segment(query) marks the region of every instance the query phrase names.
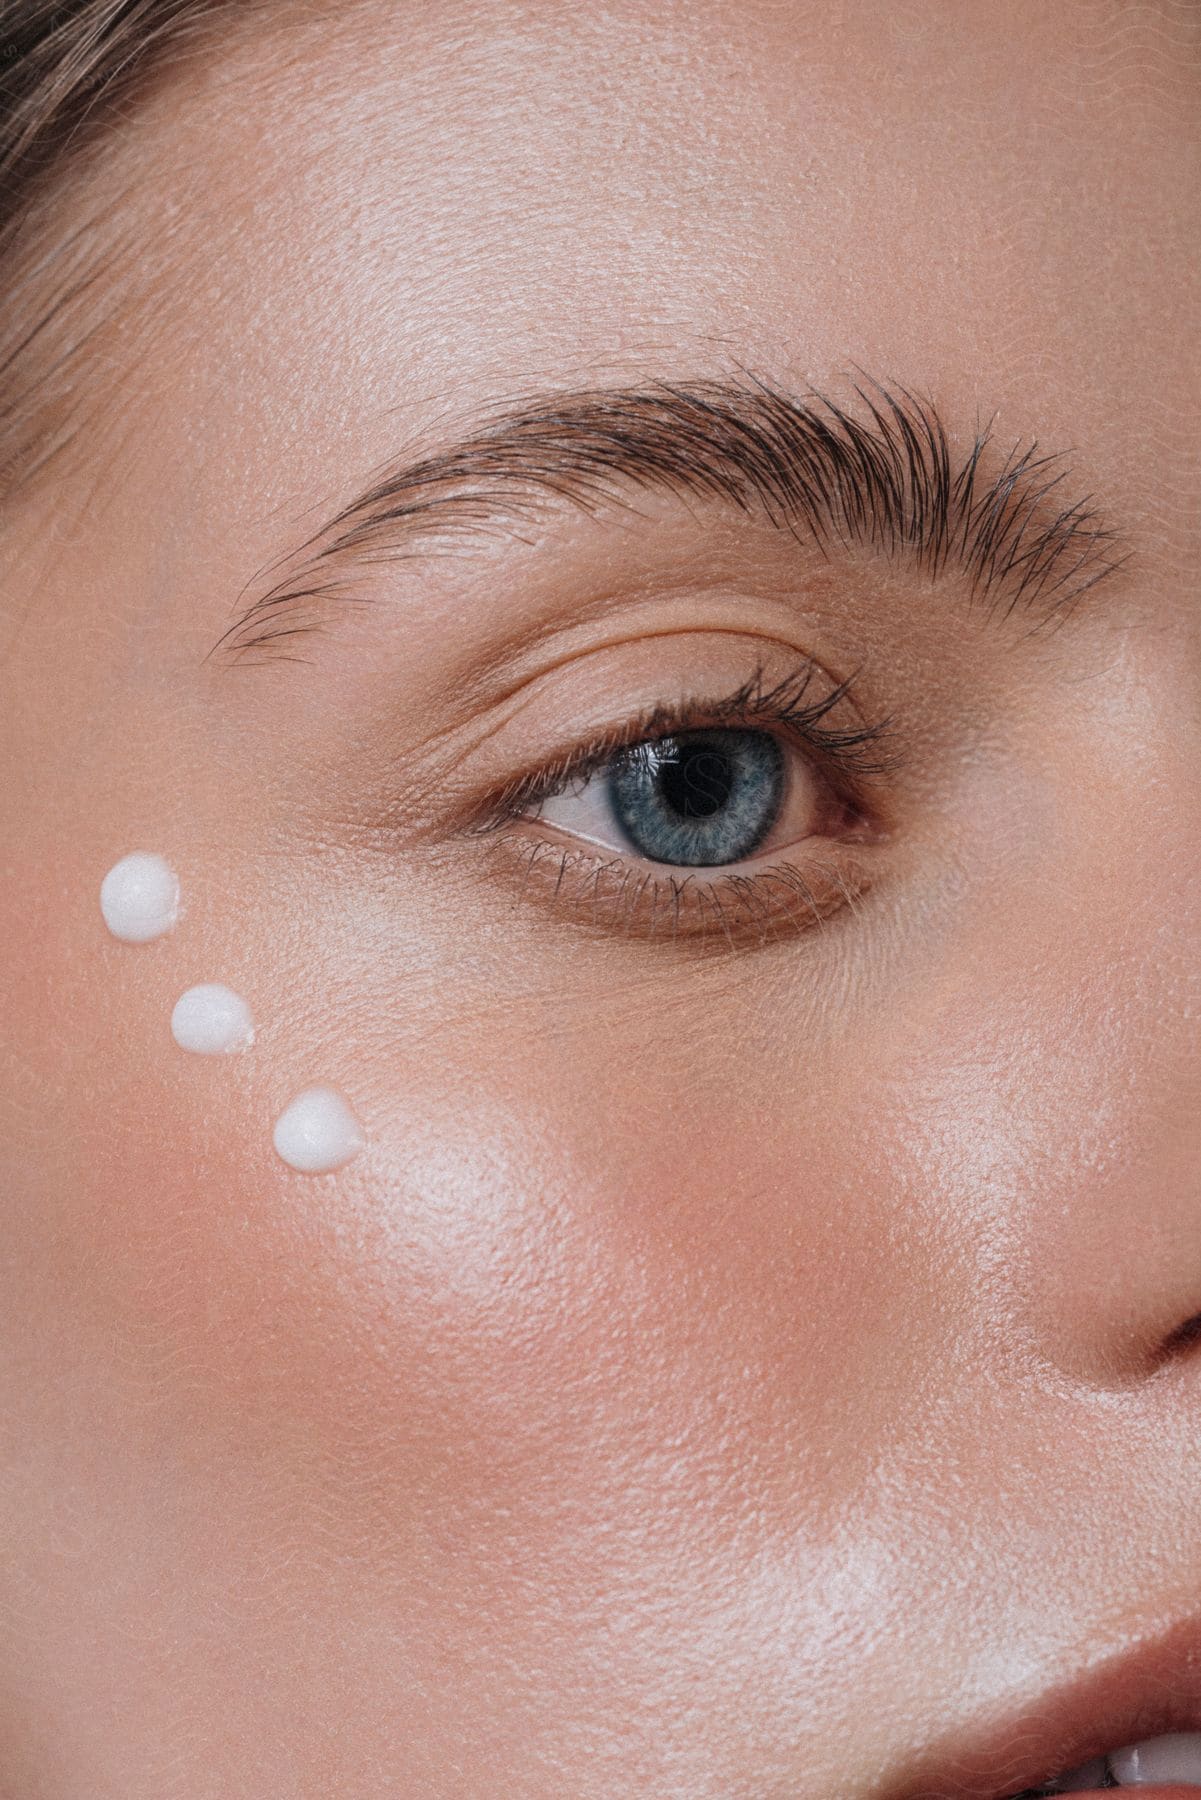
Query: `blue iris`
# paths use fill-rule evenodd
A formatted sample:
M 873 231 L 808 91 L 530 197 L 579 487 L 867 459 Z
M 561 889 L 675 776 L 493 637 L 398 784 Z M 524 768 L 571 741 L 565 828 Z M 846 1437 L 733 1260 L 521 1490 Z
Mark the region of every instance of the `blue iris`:
M 651 861 L 697 866 L 733 863 L 753 853 L 764 841 L 780 813 L 785 788 L 784 757 L 778 741 L 764 732 L 746 729 L 695 729 L 631 747 L 612 762 L 606 789 L 616 820 L 635 848 Z

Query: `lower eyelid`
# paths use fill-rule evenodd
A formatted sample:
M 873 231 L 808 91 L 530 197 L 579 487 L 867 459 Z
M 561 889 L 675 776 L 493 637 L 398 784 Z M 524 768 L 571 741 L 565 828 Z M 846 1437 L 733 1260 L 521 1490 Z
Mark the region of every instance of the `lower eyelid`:
M 573 928 L 583 927 L 601 936 L 732 949 L 755 948 L 820 928 L 845 908 L 853 911 L 872 884 L 876 873 L 869 845 L 821 838 L 794 846 L 788 853 L 741 864 L 683 867 L 651 864 L 632 856 L 589 847 L 575 835 L 570 841 L 530 829 L 529 821 L 516 821 L 489 832 L 483 865 L 512 893 L 512 904 L 539 904 Z

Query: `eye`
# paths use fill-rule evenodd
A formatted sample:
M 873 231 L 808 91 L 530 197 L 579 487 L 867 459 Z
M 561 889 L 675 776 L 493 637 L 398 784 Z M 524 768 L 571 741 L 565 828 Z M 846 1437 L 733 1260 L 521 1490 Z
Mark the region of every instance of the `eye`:
M 775 845 L 795 842 L 829 829 L 830 797 L 800 751 L 761 729 L 713 727 L 687 730 L 619 750 L 609 760 L 575 780 L 568 790 L 538 802 L 536 817 L 568 834 L 616 851 L 631 852 L 655 864 L 695 870 L 739 863 Z
M 849 681 L 815 694 L 816 666 L 808 660 L 781 682 L 765 687 L 762 668 L 727 697 L 665 702 L 507 782 L 467 830 L 489 835 L 496 853 L 484 863 L 512 891 L 512 904 L 535 898 L 593 933 L 739 949 L 811 927 L 858 900 L 875 878 L 886 841 L 886 782 L 904 761 L 891 747 L 892 719 L 869 723 L 848 703 Z

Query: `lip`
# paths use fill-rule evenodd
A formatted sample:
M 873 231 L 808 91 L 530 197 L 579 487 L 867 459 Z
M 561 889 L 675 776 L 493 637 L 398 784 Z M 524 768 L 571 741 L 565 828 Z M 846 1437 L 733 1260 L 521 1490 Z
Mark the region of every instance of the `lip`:
M 958 1727 L 908 1764 L 882 1794 L 880 1800 L 1002 1800 L 1047 1781 L 1110 1750 L 1168 1732 L 1201 1731 L 1201 1612 L 1135 1643 L 1045 1692 L 1033 1705 Z M 1201 1800 L 1201 1787 L 1165 1784 L 1125 1789 L 1142 1800 Z

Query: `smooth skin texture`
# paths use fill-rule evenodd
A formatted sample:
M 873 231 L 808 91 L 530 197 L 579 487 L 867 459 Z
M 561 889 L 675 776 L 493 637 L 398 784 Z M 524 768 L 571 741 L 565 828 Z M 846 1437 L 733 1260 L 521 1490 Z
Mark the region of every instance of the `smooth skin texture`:
M 75 430 L 59 458 L 10 500 L 3 525 L 1 1193 L 0 1789 L 25 1800 L 418 1795 L 424 1800 L 898 1800 L 930 1745 L 1035 1697 L 1201 1603 L 1201 1363 L 1172 1336 L 1201 1309 L 1201 702 L 1196 342 L 1201 26 L 1193 5 L 684 2 L 258 8 L 159 82 L 42 212 L 43 245 L 88 221 L 70 254 L 104 269 L 62 324 L 93 335 L 45 391 Z M 933 397 L 960 452 L 995 411 L 997 440 L 1059 450 L 1132 555 L 1051 633 L 973 611 L 954 571 L 935 581 L 868 555 L 832 557 L 716 502 L 640 496 L 633 508 L 543 507 L 516 529 L 360 569 L 349 604 L 257 659 L 213 652 L 262 576 L 392 459 L 418 457 L 525 394 L 756 374 L 847 398 L 856 366 Z M 457 821 L 482 795 L 645 706 L 805 657 L 856 683 L 863 714 L 893 717 L 906 769 L 877 785 L 880 832 L 863 896 L 756 942 L 614 930 Z M 116 943 L 97 911 L 99 880 L 131 846 L 157 851 L 179 872 L 187 916 L 157 943 Z M 346 1095 L 368 1147 L 335 1175 L 293 1173 L 272 1150 L 272 1121 L 311 1084 Z M 235 1059 L 186 1056 L 167 1037 L 174 999 L 211 970 L 248 1001 L 257 1043 Z

